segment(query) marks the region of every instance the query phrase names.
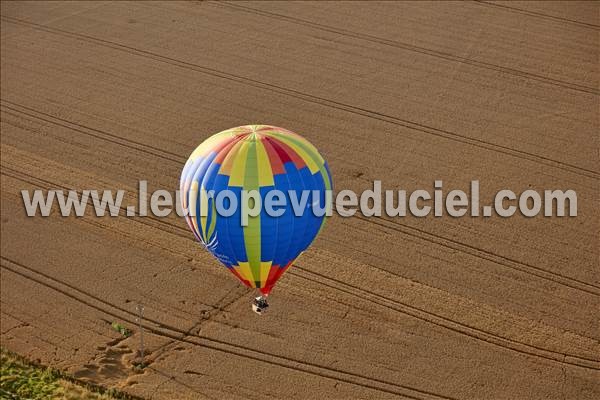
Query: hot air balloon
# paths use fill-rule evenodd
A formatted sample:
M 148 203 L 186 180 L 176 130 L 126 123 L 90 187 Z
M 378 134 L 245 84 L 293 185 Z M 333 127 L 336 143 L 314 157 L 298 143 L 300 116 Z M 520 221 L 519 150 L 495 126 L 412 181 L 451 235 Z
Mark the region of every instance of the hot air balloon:
M 312 144 L 299 135 L 283 128 L 265 125 L 249 125 L 229 129 L 211 136 L 196 148 L 190 156 L 183 169 L 180 182 L 181 201 L 187 223 L 198 241 L 220 262 L 246 286 L 258 289 L 262 295 L 254 299 L 253 308 L 259 314 L 268 307 L 266 298 L 278 280 L 302 252 L 306 250 L 324 226 L 326 216 L 314 209 L 331 208 L 331 198 L 326 193 L 332 189 L 331 175 L 327 163 Z M 272 215 L 263 207 L 258 215 L 248 217 L 245 225 L 242 217 L 243 191 L 257 191 L 264 200 L 273 189 L 286 194 L 285 204 L 278 207 L 279 215 Z M 303 192 L 311 194 L 299 216 L 292 204 L 292 196 L 302 200 Z M 219 193 L 228 190 L 229 197 L 221 202 L 221 206 L 241 205 L 232 212 L 219 212 Z

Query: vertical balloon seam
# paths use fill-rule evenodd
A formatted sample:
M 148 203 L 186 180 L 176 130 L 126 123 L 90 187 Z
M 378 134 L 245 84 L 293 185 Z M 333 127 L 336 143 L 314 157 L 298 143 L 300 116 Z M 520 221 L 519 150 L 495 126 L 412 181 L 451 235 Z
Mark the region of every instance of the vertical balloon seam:
M 292 253 L 291 250 L 295 250 L 294 243 L 294 237 L 290 237 L 290 240 L 286 247 L 285 252 L 283 252 L 284 257 L 283 259 L 286 264 L 292 261 L 296 258 L 298 254 Z M 302 187 L 302 193 L 306 188 L 306 186 L 301 173 L 301 168 L 308 168 L 305 162 L 304 167 L 299 167 L 293 162 L 293 168 L 295 168 L 299 179 L 298 179 Z M 293 158 L 292 152 L 296 150 L 288 146 L 281 146 L 282 143 L 275 138 L 277 145 L 281 147 L 282 151 L 286 152 L 290 158 Z M 293 236 L 297 237 L 296 231 L 299 226 L 297 227 L 299 221 L 297 219 L 293 213 L 292 215 L 292 222 L 290 232 L 296 234 Z M 290 173 L 286 170 L 285 175 L 288 181 L 289 190 L 294 190 L 298 195 L 298 190 L 292 189 L 293 185 L 289 181 Z M 300 154 L 296 153 L 297 157 L 304 161 L 304 160 Z M 303 225 L 307 221 L 302 221 Z
M 317 176 L 318 172 L 313 174 L 309 171 L 307 179 L 310 179 L 311 183 L 310 187 L 312 204 L 311 205 L 311 211 L 312 215 L 309 214 L 307 222 L 304 230 L 301 236 L 301 240 L 298 245 L 298 257 L 308 246 L 307 240 L 308 234 L 314 230 L 314 225 L 319 218 L 314 213 L 314 203 L 315 201 L 313 196 L 314 192 L 318 186 Z M 319 219 L 319 226 L 321 221 Z M 320 196 L 319 199 L 320 202 Z
M 290 180 L 290 173 L 287 168 L 293 168 L 298 169 L 297 164 L 291 160 L 296 157 L 289 153 L 292 151 L 288 146 L 289 152 L 284 148 L 276 138 L 270 137 L 270 145 L 276 150 L 278 155 L 280 158 L 285 155 L 291 165 L 286 166 L 286 162 L 282 161 L 284 170 L 283 174 L 287 182 L 288 194 L 292 190 L 293 186 Z M 289 237 L 284 243 L 280 243 L 277 253 L 281 261 L 280 265 L 285 265 L 285 263 L 289 261 L 287 257 L 293 238 L 290 234 Z M 287 211 L 292 214 L 291 215 L 289 226 L 280 226 L 283 228 L 289 229 L 289 232 L 293 233 L 295 229 L 295 220 L 292 208 L 288 209 Z M 286 222 L 283 220 L 282 224 Z
M 243 182 L 232 182 L 233 164 L 235 164 L 236 171 L 244 168 L 246 163 L 245 157 L 239 157 L 240 156 L 242 152 L 247 156 L 247 149 L 245 140 L 242 139 L 247 136 L 244 134 L 240 134 L 241 138 L 236 146 L 230 150 L 230 153 L 226 156 L 223 165 L 225 163 L 228 157 L 231 157 L 231 168 L 226 169 L 220 168 L 224 175 L 228 175 L 229 177 L 227 188 L 238 187 L 243 191 Z M 250 256 L 247 251 L 246 242 L 244 235 L 244 227 L 240 227 L 241 233 L 240 238 L 243 242 L 239 247 L 244 249 L 245 257 L 241 257 L 239 253 L 237 253 L 236 246 L 232 244 L 234 259 L 233 267 L 248 283 L 250 287 L 256 287 L 255 281 L 251 272 L 249 261 Z M 234 221 L 228 220 L 227 224 L 229 229 Z M 236 172 L 240 177 L 242 172 Z M 240 158 L 235 162 L 236 157 Z M 240 203 L 238 208 L 242 207 Z
M 202 215 L 198 212 L 202 210 L 200 207 L 202 200 L 202 184 L 198 180 L 200 176 L 204 177 L 211 164 L 210 155 L 199 158 L 199 162 L 192 174 L 189 204 L 190 210 L 193 214 L 192 220 L 195 229 L 198 235 L 201 239 L 201 242 L 204 243 L 206 239 L 202 234 L 202 221 L 197 219 Z
M 274 179 L 272 170 L 263 142 L 262 137 L 261 140 L 256 141 L 256 150 L 259 191 L 264 187 L 269 188 L 274 188 Z M 261 242 L 259 246 L 261 251 L 260 264 L 261 262 L 261 270 L 260 275 L 261 287 L 265 286 L 274 260 L 265 258 L 262 250 L 264 245 L 264 238 L 262 234 L 262 217 L 259 225 L 261 232 Z
M 208 195 L 212 191 L 218 177 L 218 170 L 216 170 L 214 160 L 217 155 L 215 151 L 210 152 L 208 157 L 211 161 L 210 165 L 207 168 L 201 183 L 201 195 L 206 199 L 201 201 L 201 207 L 205 202 L 206 206 L 206 210 L 200 210 L 206 212 L 207 215 L 204 218 L 201 214 L 200 220 L 203 225 L 203 234 L 205 246 L 214 245 L 213 241 L 212 232 L 216 223 L 217 218 L 216 211 L 215 200 Z
M 221 169 L 224 161 L 231 153 L 236 153 L 240 142 L 240 137 L 236 136 L 233 140 L 223 147 L 220 150 L 215 158 L 215 164 L 213 167 L 216 171 L 216 177 L 214 183 L 216 185 L 219 176 L 223 176 L 228 187 L 230 176 L 221 173 Z M 226 248 L 229 248 L 229 254 L 233 255 L 234 260 L 230 263 L 225 263 L 227 268 L 235 275 L 239 277 L 242 282 L 246 284 L 245 280 L 235 268 L 233 261 L 237 264 L 237 260 L 239 260 L 239 256 L 237 255 L 236 250 L 228 234 L 229 230 L 228 221 L 226 220 L 223 224 L 223 228 L 228 233 L 219 240 L 219 245 Z M 224 239 L 224 243 L 220 241 Z M 221 163 L 217 162 L 221 160 Z
M 236 276 L 247 286 L 252 287 L 243 270 L 238 264 L 240 259 L 242 258 L 236 249 L 236 246 L 230 235 L 230 219 L 226 219 L 222 224 L 225 234 L 219 241 L 219 245 L 230 250 L 227 254 L 232 255 L 233 259 L 227 263 L 221 260 L 232 273 Z M 217 168 L 217 177 L 222 176 L 224 180 L 224 184 L 226 188 L 230 188 L 230 176 L 222 171 L 223 164 L 229 155 L 236 156 L 244 136 L 240 134 L 233 137 L 233 140 L 223 147 L 216 158 L 217 164 L 215 168 Z M 215 185 L 218 183 L 215 179 Z
M 281 179 L 285 179 L 285 182 L 287 182 L 286 190 L 291 190 L 291 182 L 289 181 L 289 177 L 286 170 L 285 161 L 281 154 L 275 147 L 275 143 L 273 142 L 273 138 L 269 136 L 265 136 L 265 142 L 268 147 L 272 150 L 273 157 L 277 159 L 281 167 L 280 173 Z M 275 265 L 282 266 L 282 250 L 284 243 L 278 241 L 276 245 L 276 249 L 273 256 L 273 262 Z M 289 208 L 284 215 L 286 215 L 286 218 L 279 217 L 276 224 L 278 235 L 280 231 L 281 233 L 284 225 L 290 212 Z
M 260 287 L 260 211 L 257 216 L 249 216 L 247 225 L 242 228 L 244 237 L 244 242 L 247 255 L 247 259 L 254 283 L 256 287 Z M 258 189 L 258 177 L 253 175 L 256 168 L 256 142 L 249 139 L 246 143 L 246 149 L 244 168 L 244 177 L 243 190 L 250 192 Z
M 218 160 L 224 159 L 227 154 L 232 150 L 239 141 L 237 137 L 221 149 L 215 157 L 215 162 L 217 164 L 213 167 L 217 170 L 213 186 L 213 189 L 216 189 L 216 185 L 218 184 L 220 175 L 228 185 L 229 181 L 229 177 L 220 173 L 221 164 L 216 162 Z M 236 259 L 235 253 L 235 249 L 231 241 L 229 234 L 229 227 L 226 219 L 222 224 L 225 234 L 218 238 L 218 243 L 219 247 L 229 249 L 228 254 L 233 254 Z M 243 283 L 245 282 L 234 268 L 233 262 L 225 263 L 227 267 L 234 275 L 238 276 Z
M 297 234 L 300 240 L 296 243 L 293 249 L 292 253 L 296 259 L 304 249 L 302 247 L 305 235 L 307 231 L 311 224 L 311 216 L 312 215 L 308 214 L 302 218 L 303 222 L 303 227 L 302 232 Z M 311 201 L 311 190 L 313 186 L 305 181 L 302 171 L 298 171 L 300 172 L 300 179 L 303 184 L 303 190 L 307 190 L 308 196 L 307 201 Z M 314 182 L 313 175 L 307 167 L 302 168 L 306 168 L 308 173 L 307 179 L 309 179 Z M 304 208 L 303 213 L 307 213 L 308 209 Z
M 273 177 L 273 187 L 277 188 L 275 174 L 272 162 L 277 161 L 280 167 L 277 171 L 279 171 L 279 175 L 285 175 L 285 169 L 284 164 L 278 153 L 272 148 L 271 143 L 267 140 L 263 140 L 262 143 L 269 158 L 269 162 L 271 166 L 271 170 Z M 275 241 L 273 241 L 272 261 L 268 276 L 264 286 L 267 289 L 274 284 L 274 280 L 278 274 L 277 273 L 280 268 L 284 267 L 275 263 L 277 251 L 279 244 Z M 275 233 L 274 237 L 278 237 L 280 227 L 279 226 L 282 221 L 282 218 L 275 218 Z M 288 188 L 289 186 L 289 179 L 288 181 Z
M 205 155 L 205 159 L 200 163 L 198 168 L 193 177 L 193 182 L 197 183 L 200 196 L 196 210 L 195 219 L 198 226 L 202 228 L 200 232 L 202 238 L 205 245 L 210 242 L 210 237 L 206 237 L 206 231 L 208 219 L 208 209 L 203 209 L 204 203 L 208 207 L 209 202 L 208 193 L 213 187 L 208 187 L 208 182 L 215 173 L 215 179 L 216 177 L 215 165 L 214 161 L 218 152 L 214 150 L 209 152 Z

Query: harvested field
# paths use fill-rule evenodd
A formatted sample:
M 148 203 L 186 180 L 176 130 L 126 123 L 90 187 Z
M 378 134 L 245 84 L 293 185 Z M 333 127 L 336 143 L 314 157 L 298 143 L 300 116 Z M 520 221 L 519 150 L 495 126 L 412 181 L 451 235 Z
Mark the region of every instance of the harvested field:
M 600 203 L 600 3 L 596 2 L 56 2 L 1 2 L 1 347 L 81 379 L 146 399 L 511 399 L 599 399 L 600 395 L 600 264 L 599 255 Z M 434 180 L 443 180 L 444 188 L 468 189 L 472 179 L 481 182 L 481 204 L 491 204 L 497 190 L 573 189 L 578 195 L 578 217 L 393 217 L 333 216 L 312 246 L 280 280 L 271 297 L 271 310 L 260 318 L 249 310 L 253 291 L 240 284 L 201 247 L 180 216 L 126 218 L 124 206 L 119 217 L 74 216 L 26 217 L 21 189 L 126 189 L 126 204 L 136 204 L 138 180 L 148 180 L 150 189 L 177 190 L 182 167 L 194 148 L 212 134 L 231 127 L 256 123 L 281 126 L 303 135 L 321 151 L 330 165 L 336 190 L 364 191 L 379 179 L 386 190 L 433 188 Z M 135 306 L 143 303 L 147 368 L 135 370 L 139 338 Z M 132 330 L 132 336 L 123 335 L 110 325 L 115 321 Z

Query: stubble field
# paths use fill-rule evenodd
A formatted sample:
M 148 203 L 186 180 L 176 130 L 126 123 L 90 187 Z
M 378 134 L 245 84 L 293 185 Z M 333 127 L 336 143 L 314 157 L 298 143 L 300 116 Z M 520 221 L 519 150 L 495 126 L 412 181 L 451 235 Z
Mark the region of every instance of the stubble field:
M 599 144 L 599 3 L 595 2 L 518 3 L 465 2 L 307 3 L 117 2 L 1 2 L 1 338 L 3 347 L 90 381 L 147 399 L 371 398 L 382 399 L 600 399 Z M 240 284 L 195 242 L 183 219 L 146 217 L 26 217 L 20 189 L 127 189 L 127 201 L 134 205 L 138 180 L 147 180 L 152 188 L 178 189 L 179 174 L 190 152 L 209 135 L 231 127 L 255 123 L 282 126 L 301 134 L 318 147 L 330 164 L 336 189 L 365 190 L 378 178 L 385 189 L 417 189 L 442 179 L 445 188 L 468 188 L 471 180 L 480 180 L 483 205 L 500 189 L 574 189 L 578 195 L 577 218 L 499 218 L 332 217 L 311 249 L 301 256 L 273 290 L 270 313 L 260 317 L 250 312 L 251 291 Z M 142 372 L 132 368 L 139 341 L 135 307 L 140 301 L 145 306 L 145 336 L 148 367 Z M 125 339 L 110 326 L 116 320 L 135 332 Z

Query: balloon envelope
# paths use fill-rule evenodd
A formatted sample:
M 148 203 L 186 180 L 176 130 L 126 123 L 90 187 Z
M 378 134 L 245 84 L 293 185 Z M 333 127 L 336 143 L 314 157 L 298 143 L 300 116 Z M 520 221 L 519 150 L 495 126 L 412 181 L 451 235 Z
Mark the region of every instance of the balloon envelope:
M 184 167 L 180 180 L 181 200 L 184 211 L 194 215 L 186 215 L 186 221 L 198 240 L 231 272 L 247 286 L 257 288 L 264 294 L 268 294 L 276 282 L 297 257 L 309 246 L 324 225 L 326 215 L 321 215 L 323 210 L 331 207 L 330 200 L 325 193 L 332 188 L 331 176 L 326 162 L 312 144 L 302 137 L 286 129 L 264 125 L 248 125 L 234 128 L 218 133 L 207 139 L 192 153 Z M 242 190 L 259 192 L 263 203 L 258 215 L 248 217 L 246 226 L 242 222 Z M 285 196 L 285 205 L 271 208 L 282 211 L 278 217 L 267 212 L 264 201 L 271 190 L 280 190 Z M 219 212 L 218 205 L 235 211 L 230 216 Z M 219 193 L 226 190 L 230 191 L 230 196 L 223 196 L 222 202 L 217 201 Z M 296 211 L 303 209 L 300 213 L 294 211 L 294 196 L 296 201 Z

